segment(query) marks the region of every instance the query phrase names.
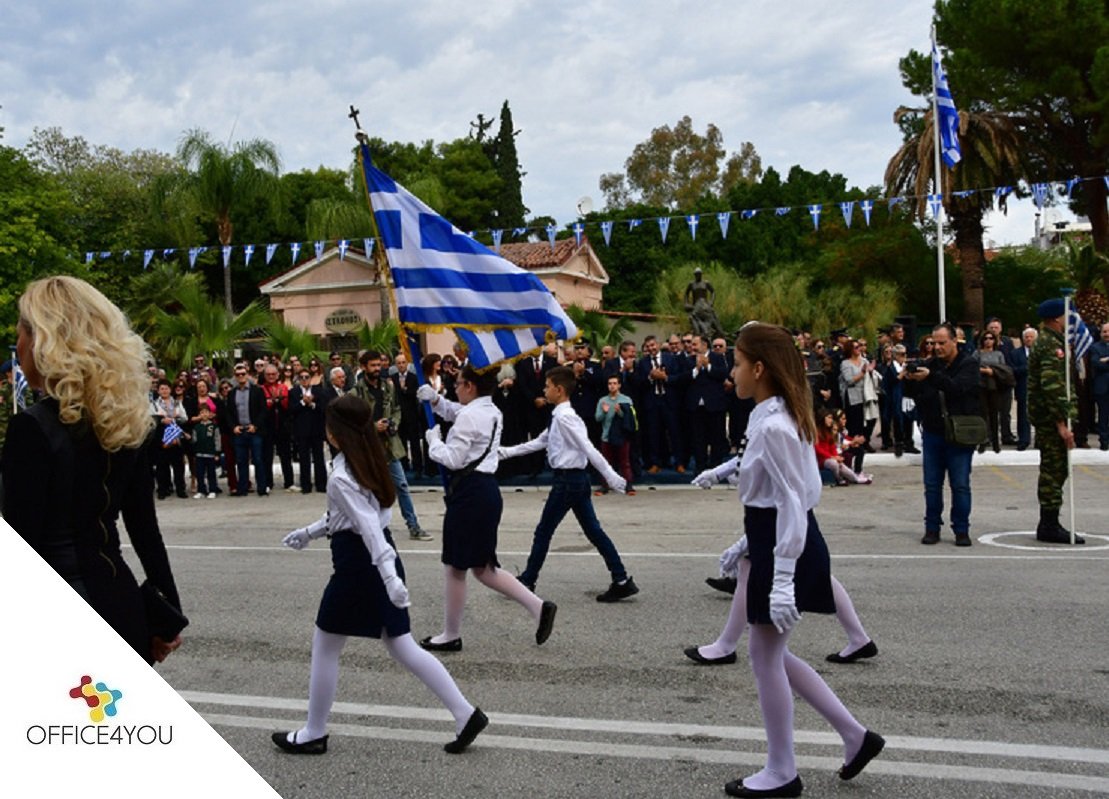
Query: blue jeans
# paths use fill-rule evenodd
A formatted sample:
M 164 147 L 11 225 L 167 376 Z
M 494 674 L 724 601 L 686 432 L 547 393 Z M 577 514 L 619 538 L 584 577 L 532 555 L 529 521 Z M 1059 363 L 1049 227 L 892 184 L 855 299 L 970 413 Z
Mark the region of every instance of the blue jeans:
M 197 473 L 197 486 L 198 492 L 204 494 L 215 493 L 218 488 L 216 470 L 216 455 L 196 455 Z
M 258 494 L 263 495 L 266 491 L 269 483 L 262 469 L 263 438 L 261 432 L 249 433 L 245 431 L 233 436 L 237 474 L 237 495 L 246 495 L 249 482 L 249 467 L 252 459 L 255 467 L 255 486 Z
M 923 473 L 925 492 L 925 530 L 939 531 L 942 526 L 943 502 L 943 488 L 945 473 L 950 484 L 952 497 L 950 518 L 953 532 L 958 535 L 969 534 L 969 518 L 971 510 L 971 496 L 970 477 L 974 448 L 949 444 L 941 434 L 923 431 Z
M 388 463 L 389 471 L 395 486 L 402 515 L 409 530 L 419 529 L 419 523 L 415 511 L 402 462 L 395 459 Z
M 552 487 L 543 509 L 534 537 L 526 568 L 519 578 L 521 582 L 531 585 L 536 582 L 549 548 L 550 542 L 559 524 L 569 511 L 573 512 L 586 537 L 602 556 L 614 582 L 625 580 L 627 575 L 616 548 L 602 528 L 596 516 L 592 503 L 592 489 L 588 473 L 585 469 L 556 470 L 553 475 Z

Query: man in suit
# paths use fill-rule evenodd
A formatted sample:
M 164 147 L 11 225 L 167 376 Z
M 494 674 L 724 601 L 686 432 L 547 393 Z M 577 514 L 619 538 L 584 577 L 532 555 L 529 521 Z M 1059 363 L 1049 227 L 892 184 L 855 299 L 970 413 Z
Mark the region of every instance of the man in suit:
M 599 450 L 601 429 L 595 418 L 596 405 L 601 396 L 605 394 L 603 372 L 601 364 L 592 359 L 592 348 L 588 343 L 581 342 L 574 344 L 574 359 L 571 365 L 576 381 L 575 386 L 570 398 L 571 407 L 585 423 L 591 443 Z
M 263 473 L 264 423 L 266 400 L 263 390 L 251 382 L 247 365 L 241 364 L 235 367 L 234 374 L 236 386 L 229 394 L 225 408 L 232 437 L 238 474 L 236 490 L 231 496 L 246 496 L 248 492 L 250 461 L 254 462 L 256 490 L 259 496 L 268 496 L 270 479 Z
M 658 339 L 651 334 L 644 341 L 646 353 L 637 366 L 636 379 L 642 390 L 644 421 L 647 443 L 646 460 L 649 474 L 657 474 L 665 464 L 663 449 L 665 442 L 669 440 L 671 452 L 681 452 L 681 445 L 678 426 L 678 392 L 682 371 L 676 357 L 670 351 L 661 351 Z M 679 460 L 674 468 L 680 473 L 684 473 L 685 467 Z
M 326 491 L 327 471 L 323 450 L 325 435 L 325 410 L 330 394 L 329 390 L 323 385 L 313 387 L 310 383 L 311 376 L 309 370 L 303 367 L 298 375 L 298 384 L 289 392 L 289 408 L 291 416 L 293 436 L 297 447 L 300 466 L 300 482 L 302 494 L 312 493 L 313 483 L 317 491 Z
M 724 416 L 726 405 L 724 382 L 729 377 L 726 359 L 722 353 L 710 351 L 709 338 L 694 334 L 694 351 L 691 368 L 683 373 L 683 379 L 686 385 L 684 400 L 684 410 L 689 422 L 693 455 L 698 473 L 722 462 L 726 457 L 727 448 L 724 430 Z
M 1035 328 L 1028 327 L 1021 334 L 1022 346 L 1014 348 L 1007 359 L 1013 370 L 1015 381 L 1014 391 L 1017 407 L 1017 450 L 1024 451 L 1031 445 L 1031 427 L 1028 415 L 1028 359 L 1039 332 Z
M 1018 443 L 1018 439 L 1013 437 L 1011 414 L 1015 388 L 1011 387 L 999 391 L 999 422 L 1002 444 L 1010 445 Z M 1011 358 L 1015 348 L 1011 339 L 1008 335 L 1003 334 L 1001 319 L 992 316 L 986 323 L 986 331 L 994 335 L 997 348 L 1005 358 L 1008 365 L 1013 366 Z
M 1103 452 L 1109 450 L 1109 321 L 1100 327 L 1100 340 L 1092 345 L 1089 352 L 1093 385 L 1093 395 L 1097 410 L 1097 426 L 1100 448 Z

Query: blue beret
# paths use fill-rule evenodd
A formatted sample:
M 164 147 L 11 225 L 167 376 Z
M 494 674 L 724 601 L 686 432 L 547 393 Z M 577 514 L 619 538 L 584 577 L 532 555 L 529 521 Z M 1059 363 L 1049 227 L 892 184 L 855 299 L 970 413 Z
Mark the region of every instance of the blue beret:
M 1037 313 L 1039 318 L 1044 319 L 1054 319 L 1063 316 L 1065 312 L 1063 299 L 1059 298 L 1053 298 L 1043 302 L 1038 306 Z
M 9 359 L 0 364 L 0 373 L 5 373 L 12 371 L 13 367 L 13 363 L 11 359 Z

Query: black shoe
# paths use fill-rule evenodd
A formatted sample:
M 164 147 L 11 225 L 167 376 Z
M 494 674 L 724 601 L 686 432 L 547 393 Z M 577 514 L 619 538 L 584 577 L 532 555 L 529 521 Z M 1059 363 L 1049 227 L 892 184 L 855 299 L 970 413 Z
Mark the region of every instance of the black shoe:
M 183 491 L 179 491 L 175 493 L 178 498 L 187 499 L 189 498 L 189 494 Z
M 955 534 L 955 546 L 960 547 L 968 547 L 972 546 L 972 540 L 967 532 L 960 534 Z
M 422 648 L 429 651 L 446 652 L 457 652 L 462 650 L 462 641 L 461 637 L 448 641 L 440 643 L 433 642 L 431 635 L 418 642 Z
M 444 750 L 449 753 L 456 754 L 463 752 L 487 726 L 489 722 L 488 717 L 479 708 L 475 708 L 463 729 L 454 740 L 444 745 Z
M 737 659 L 737 654 L 733 651 L 732 653 L 715 658 L 708 658 L 700 654 L 697 647 L 684 648 L 684 654 L 693 661 L 701 665 L 723 665 L 736 663 Z
M 912 445 L 905 447 L 904 452 L 911 454 L 921 454 L 921 450 Z
M 1102 451 L 1109 451 L 1109 442 L 1101 442 L 1098 448 Z
M 640 591 L 630 576 L 621 583 L 613 582 L 605 592 L 597 596 L 596 601 L 604 603 L 609 603 L 616 602 L 631 597 Z
M 737 578 L 722 577 L 714 578 L 706 578 L 705 583 L 713 589 L 729 594 L 734 595 L 737 588 Z
M 838 653 L 831 654 L 826 657 L 826 661 L 831 663 L 842 664 L 852 663 L 860 659 L 872 658 L 877 655 L 878 649 L 874 641 L 870 641 L 861 647 L 846 655 L 841 655 Z
M 745 787 L 740 779 L 727 783 L 724 788 L 725 792 L 730 796 L 737 797 L 763 797 L 767 798 L 776 797 L 786 797 L 791 798 L 800 796 L 804 788 L 799 775 L 790 782 L 776 788 L 764 789 L 753 789 Z
M 547 601 L 543 601 L 540 619 L 535 635 L 536 645 L 542 645 L 550 637 L 553 627 L 554 620 L 557 612 L 557 605 L 553 602 Z
M 271 735 L 271 739 L 276 746 L 286 752 L 296 754 L 319 755 L 327 752 L 328 734 L 310 741 L 294 743 L 289 741 L 287 732 L 276 732 Z
M 859 774 L 871 760 L 881 752 L 885 745 L 885 740 L 877 733 L 867 730 L 860 750 L 851 761 L 843 766 L 838 772 L 840 779 L 845 781 L 850 780 Z
M 1016 447 L 1017 451 L 1023 452 L 1028 449 L 1029 443 L 1018 443 Z
M 929 530 L 924 535 L 921 540 L 921 543 L 927 545 L 933 545 L 938 543 L 940 536 L 939 531 Z
M 899 442 L 894 447 L 894 454 L 895 458 L 899 458 L 903 456 L 904 452 L 903 446 Z

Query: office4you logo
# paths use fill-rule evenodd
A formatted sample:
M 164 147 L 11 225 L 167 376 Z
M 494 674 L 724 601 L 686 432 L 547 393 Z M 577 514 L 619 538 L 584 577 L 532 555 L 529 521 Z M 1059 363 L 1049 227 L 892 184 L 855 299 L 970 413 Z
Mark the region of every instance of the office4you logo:
M 169 745 L 173 740 L 173 725 L 109 723 L 121 716 L 121 701 L 125 697 L 122 689 L 110 687 L 106 681 L 94 681 L 90 675 L 82 675 L 76 686 L 67 689 L 68 697 L 82 702 L 82 709 L 88 712 L 89 724 L 32 724 L 27 728 L 26 739 L 31 745 L 137 745 L 146 746 Z

